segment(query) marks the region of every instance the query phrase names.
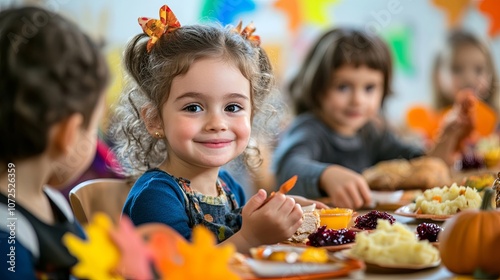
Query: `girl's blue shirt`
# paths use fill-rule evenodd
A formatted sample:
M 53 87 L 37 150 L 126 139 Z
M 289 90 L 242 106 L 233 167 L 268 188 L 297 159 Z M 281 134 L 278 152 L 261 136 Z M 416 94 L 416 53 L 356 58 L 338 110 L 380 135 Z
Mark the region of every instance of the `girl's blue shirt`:
M 195 225 L 202 224 L 211 230 L 217 237 L 219 243 L 228 238 L 241 228 L 241 209 L 245 202 L 245 197 L 242 187 L 224 170 L 220 170 L 218 184 L 219 196 L 215 197 L 207 196 L 192 190 L 189 186 L 189 180 L 175 177 L 159 169 L 151 169 L 143 174 L 134 184 L 126 200 L 123 210 L 123 214 L 129 216 L 135 225 L 139 225 L 147 223 L 163 223 L 171 227 L 181 234 L 186 239 L 191 240 L 192 229 Z

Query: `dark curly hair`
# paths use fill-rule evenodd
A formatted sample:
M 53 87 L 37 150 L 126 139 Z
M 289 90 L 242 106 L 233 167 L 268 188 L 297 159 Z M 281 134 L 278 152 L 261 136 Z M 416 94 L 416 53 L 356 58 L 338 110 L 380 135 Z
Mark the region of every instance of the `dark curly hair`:
M 81 113 L 84 118 L 84 125 L 87 126 L 99 98 L 102 94 L 108 80 L 108 69 L 106 63 L 97 46 L 74 24 L 57 14 L 38 7 L 8 8 L 0 12 L 0 133 L 0 161 L 9 161 L 22 159 L 40 154 L 46 149 L 49 129 L 54 124 L 75 113 Z

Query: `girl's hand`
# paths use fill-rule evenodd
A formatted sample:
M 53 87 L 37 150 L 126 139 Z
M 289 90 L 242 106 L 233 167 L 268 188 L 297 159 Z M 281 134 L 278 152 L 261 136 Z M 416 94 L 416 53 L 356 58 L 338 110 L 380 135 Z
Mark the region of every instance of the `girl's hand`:
M 274 194 L 267 203 L 263 204 L 267 196 L 265 191 L 261 189 L 257 194 L 250 198 L 248 202 L 244 207 L 242 211 L 242 217 L 243 223 L 239 232 L 247 242 L 250 248 L 261 245 L 278 243 L 287 239 L 292 236 L 302 223 L 302 211 L 300 205 L 296 204 L 294 199 L 279 193 Z
M 331 165 L 325 169 L 320 178 L 320 186 L 328 195 L 332 204 L 336 207 L 339 207 L 355 209 L 359 208 L 363 206 L 367 206 L 371 204 L 371 195 L 370 190 L 366 181 L 361 175 L 347 168 L 337 165 Z
M 454 105 L 450 113 L 446 117 L 444 121 L 443 128 L 441 136 L 447 136 L 451 138 L 453 142 L 457 142 L 455 143 L 456 151 L 460 151 L 463 148 L 465 140 L 471 136 L 474 129 L 474 115 L 472 111 L 474 104 L 475 100 L 473 95 L 470 94 L 463 97 L 458 101 Z
M 441 126 L 438 137 L 433 148 L 428 153 L 428 155 L 438 157 L 444 160 L 450 166 L 452 166 L 459 156 L 466 145 L 466 141 L 470 138 L 474 130 L 474 117 L 472 113 L 473 100 L 466 98 L 461 102 L 457 102 L 445 117 Z
M 312 204 L 316 204 L 316 209 L 320 209 L 329 208 L 327 205 L 319 201 L 308 199 L 302 196 L 290 195 L 288 195 L 286 196 L 294 199 L 296 203 L 300 204 L 302 206 L 307 206 Z

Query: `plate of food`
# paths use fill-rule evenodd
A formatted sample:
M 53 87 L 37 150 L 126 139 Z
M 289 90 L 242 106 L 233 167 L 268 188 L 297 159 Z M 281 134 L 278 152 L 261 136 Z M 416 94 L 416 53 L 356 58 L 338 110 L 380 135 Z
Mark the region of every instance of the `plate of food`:
M 476 189 L 465 186 L 458 186 L 455 182 L 450 186 L 436 187 L 425 191 L 415 199 L 415 203 L 411 203 L 403 206 L 395 210 L 396 215 L 404 216 L 419 219 L 427 219 L 439 221 L 443 221 L 451 217 L 462 210 L 471 209 L 477 209 L 481 206 L 482 198 Z
M 360 260 L 348 259 L 341 260 L 334 257 L 333 254 L 323 248 L 305 247 L 301 247 L 286 245 L 269 245 L 250 249 L 251 257 L 246 258 L 245 263 L 250 269 L 255 278 L 249 277 L 243 277 L 246 279 L 256 279 L 263 276 L 267 279 L 310 279 L 336 277 L 348 275 L 352 271 L 364 268 L 363 264 Z
M 333 254 L 340 259 L 356 259 L 364 261 L 368 271 L 381 272 L 387 273 L 394 272 L 401 273 L 430 268 L 438 266 L 440 263 L 439 251 L 436 247 L 431 245 L 427 240 L 423 241 L 419 240 L 414 232 L 407 225 L 396 222 L 392 224 L 387 220 L 379 220 L 375 231 L 371 233 L 361 232 L 356 238 L 356 244 L 351 248 Z
M 437 267 L 441 264 L 441 260 L 440 259 L 426 264 L 387 264 L 385 263 L 364 261 L 365 265 L 367 271 L 377 273 L 408 273 L 420 270 L 423 270 Z M 359 259 L 351 253 L 350 249 L 336 253 L 336 257 L 340 259 Z
M 401 207 L 395 210 L 394 214 L 396 215 L 418 219 L 432 220 L 437 221 L 444 221 L 448 219 L 454 215 L 440 215 L 428 214 L 424 214 L 420 212 L 422 210 L 415 209 L 415 203 L 411 203 L 409 204 Z

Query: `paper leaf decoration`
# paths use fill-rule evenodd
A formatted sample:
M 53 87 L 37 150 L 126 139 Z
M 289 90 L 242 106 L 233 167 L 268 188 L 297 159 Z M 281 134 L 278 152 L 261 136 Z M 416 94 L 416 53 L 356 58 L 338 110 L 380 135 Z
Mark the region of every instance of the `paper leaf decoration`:
M 240 14 L 253 11 L 256 9 L 256 3 L 252 0 L 241 0 L 237 1 L 227 0 L 205 0 L 203 4 L 202 9 L 200 16 L 201 20 L 207 21 L 211 21 L 216 20 L 224 25 L 233 23 L 237 21 Z
M 340 0 L 318 0 L 314 1 L 306 0 L 302 0 L 302 4 L 304 8 L 305 15 L 305 19 L 307 23 L 311 23 L 318 26 L 326 26 L 332 22 L 331 6 L 337 3 Z
M 412 42 L 414 35 L 413 31 L 410 27 L 402 25 L 394 26 L 386 30 L 383 35 L 391 49 L 395 62 L 396 67 L 400 70 L 406 74 L 410 75 L 414 73 L 415 69 L 414 68 L 412 50 L 411 46 L 413 45 Z
M 145 280 L 154 278 L 151 271 L 150 263 L 152 260 L 152 253 L 136 230 L 133 224 L 127 216 L 122 216 L 116 229 L 111 230 L 109 234 L 120 250 L 121 257 L 118 269 L 119 273 L 129 279 Z
M 78 262 L 74 267 L 72 272 L 77 277 L 85 279 L 94 279 L 98 280 L 105 279 L 124 279 L 115 273 L 118 265 L 120 257 L 120 253 L 111 239 L 110 240 L 109 232 L 112 226 L 110 218 L 103 214 L 96 214 L 90 223 L 85 228 L 89 240 L 83 240 L 69 232 L 63 236 L 63 242 L 67 247 L 71 254 L 77 258 Z
M 494 37 L 500 33 L 500 1 L 496 0 L 482 0 L 479 4 L 478 8 L 480 12 L 482 12 L 485 16 L 489 18 L 489 28 L 488 33 L 490 37 Z
M 471 0 L 432 0 L 433 4 L 440 9 L 444 10 L 446 15 L 448 28 L 453 28 L 459 26 L 462 20 L 463 15 L 470 4 Z
M 299 0 L 277 0 L 274 4 L 273 6 L 277 9 L 282 11 L 287 15 L 288 19 L 288 27 L 292 33 L 296 33 L 296 32 L 302 23 L 303 19 L 303 15 L 299 4 Z
M 235 250 L 234 246 L 230 245 L 217 246 L 213 233 L 202 226 L 196 226 L 193 230 L 193 242 L 189 243 L 182 238 L 178 233 L 170 229 L 164 229 L 160 231 L 152 233 L 149 243 L 154 255 L 156 268 L 163 279 L 239 279 L 238 275 L 230 270 L 228 264 L 231 257 Z
M 433 110 L 425 106 L 421 105 L 413 105 L 408 111 L 406 116 L 406 120 L 408 127 L 412 129 L 421 133 L 425 138 L 429 139 L 433 139 L 437 132 L 440 120 L 440 115 Z
M 305 0 L 278 0 L 272 5 L 277 9 L 282 11 L 288 16 L 288 27 L 292 33 L 296 33 L 302 24 L 306 23 L 310 23 L 321 26 L 325 26 L 331 23 L 331 14 L 329 10 L 329 7 L 337 3 L 339 0 L 319 0 L 315 1 Z

